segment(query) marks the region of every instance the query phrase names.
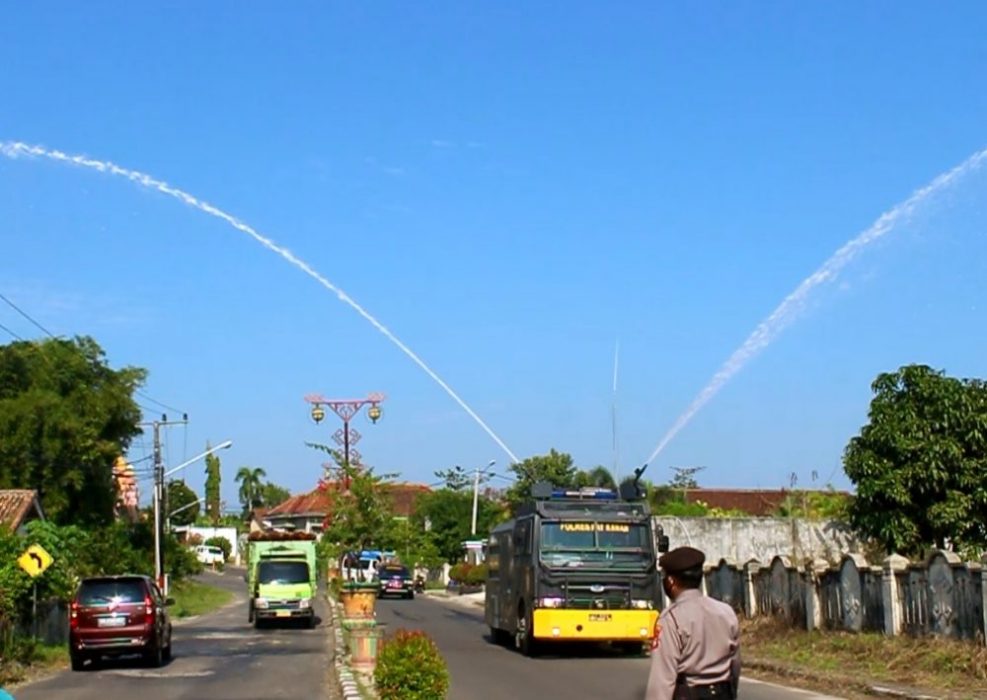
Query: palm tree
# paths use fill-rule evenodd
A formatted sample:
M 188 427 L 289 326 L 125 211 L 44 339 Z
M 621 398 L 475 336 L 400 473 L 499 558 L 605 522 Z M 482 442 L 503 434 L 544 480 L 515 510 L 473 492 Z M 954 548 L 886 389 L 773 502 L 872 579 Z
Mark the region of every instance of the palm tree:
M 240 483 L 238 496 L 245 513 L 249 512 L 255 506 L 260 503 L 263 484 L 263 480 L 266 476 L 266 471 L 262 468 L 252 468 L 245 466 L 239 469 L 234 480 Z

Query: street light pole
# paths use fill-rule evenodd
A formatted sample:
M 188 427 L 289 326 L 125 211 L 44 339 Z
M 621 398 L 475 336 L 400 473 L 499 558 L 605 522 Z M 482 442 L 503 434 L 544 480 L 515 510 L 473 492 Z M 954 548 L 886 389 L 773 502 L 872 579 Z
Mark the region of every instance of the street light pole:
M 163 521 L 162 512 L 162 506 L 165 478 L 212 453 L 232 446 L 232 441 L 228 440 L 206 451 L 170 470 L 165 471 L 160 452 L 160 441 L 158 440 L 159 426 L 168 423 L 162 422 L 155 422 L 155 482 L 153 503 L 154 507 L 154 523 L 155 577 L 159 588 L 166 593 L 167 586 L 164 577 L 163 537 L 162 528 Z
M 475 473 L 473 491 L 472 517 L 471 532 L 472 536 L 476 536 L 478 503 L 478 494 L 481 469 L 477 466 Z M 496 460 L 491 460 L 485 468 L 483 468 L 482 473 L 495 466 Z
M 377 422 L 382 414 L 380 404 L 386 397 L 380 393 L 371 393 L 364 399 L 328 399 L 320 395 L 307 395 L 304 400 L 313 405 L 311 412 L 312 419 L 318 424 L 325 418 L 325 411 L 322 407 L 327 406 L 343 421 L 343 428 L 332 435 L 335 442 L 343 448 L 344 464 L 349 468 L 352 456 L 359 465 L 361 457 L 358 452 L 350 447 L 362 437 L 358 431 L 349 427 L 350 419 L 360 411 L 364 405 L 368 405 L 367 415 L 373 423 Z

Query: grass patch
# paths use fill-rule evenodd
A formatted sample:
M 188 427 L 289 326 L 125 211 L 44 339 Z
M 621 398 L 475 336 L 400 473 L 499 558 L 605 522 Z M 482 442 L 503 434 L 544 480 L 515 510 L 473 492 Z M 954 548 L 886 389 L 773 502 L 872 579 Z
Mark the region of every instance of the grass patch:
M 221 589 L 192 580 L 183 580 L 174 584 L 169 595 L 175 600 L 175 604 L 169 609 L 171 616 L 177 619 L 209 613 L 225 605 L 233 600 L 234 596 L 232 592 Z
M 934 638 L 888 637 L 876 633 L 815 632 L 793 629 L 775 620 L 763 618 L 742 622 L 742 656 L 754 660 L 772 662 L 788 666 L 793 672 L 829 678 L 835 683 L 845 683 L 847 679 L 871 680 L 893 685 L 952 691 L 969 698 L 968 692 L 982 697 L 987 690 L 987 649 L 981 644 Z
M 69 658 L 67 644 L 49 645 L 37 643 L 29 639 L 22 639 L 16 643 L 17 649 L 8 651 L 8 655 L 13 658 L 0 658 L 0 688 L 33 678 L 55 669 L 67 667 Z

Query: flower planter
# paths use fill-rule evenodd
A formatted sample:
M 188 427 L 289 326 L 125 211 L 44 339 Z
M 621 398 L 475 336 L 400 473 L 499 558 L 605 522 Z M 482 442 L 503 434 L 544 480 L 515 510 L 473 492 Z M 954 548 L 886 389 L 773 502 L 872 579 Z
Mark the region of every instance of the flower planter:
M 376 585 L 353 585 L 347 584 L 340 589 L 340 599 L 343 609 L 343 620 L 360 620 L 373 619 L 375 615 L 375 606 L 378 590 Z
M 371 621 L 355 622 L 348 626 L 350 659 L 353 670 L 372 675 L 376 665 L 379 639 L 380 635 L 375 623 Z

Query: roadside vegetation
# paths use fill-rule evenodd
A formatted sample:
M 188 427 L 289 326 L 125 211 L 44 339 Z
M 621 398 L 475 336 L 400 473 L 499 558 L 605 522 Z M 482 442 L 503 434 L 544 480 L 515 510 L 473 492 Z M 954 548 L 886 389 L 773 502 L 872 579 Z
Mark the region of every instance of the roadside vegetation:
M 954 697 L 987 697 L 987 648 L 979 644 L 936 638 L 889 637 L 874 633 L 851 633 L 835 631 L 809 632 L 792 628 L 781 621 L 765 618 L 742 622 L 742 658 L 755 675 L 759 672 L 802 679 L 806 685 L 813 684 L 817 689 L 864 695 L 870 682 L 950 692 Z
M 172 619 L 178 619 L 206 614 L 216 610 L 230 603 L 234 597 L 232 592 L 193 580 L 189 579 L 179 581 L 172 586 L 169 596 L 176 601 L 169 611 Z

